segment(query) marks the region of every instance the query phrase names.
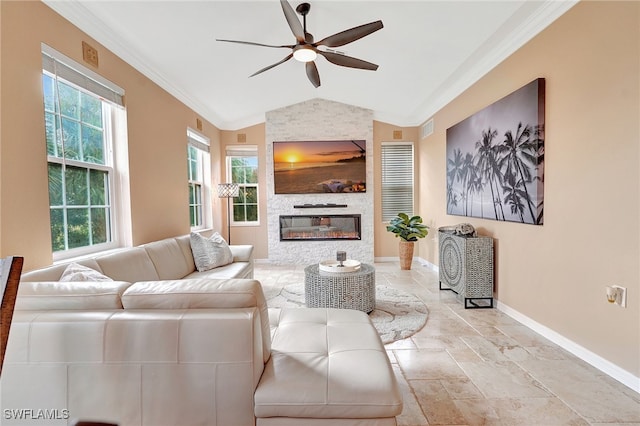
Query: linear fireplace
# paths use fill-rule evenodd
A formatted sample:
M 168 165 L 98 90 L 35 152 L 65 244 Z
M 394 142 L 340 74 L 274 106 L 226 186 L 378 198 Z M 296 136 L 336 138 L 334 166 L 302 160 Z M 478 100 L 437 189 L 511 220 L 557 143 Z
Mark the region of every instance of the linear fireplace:
M 281 215 L 279 220 L 280 224 L 280 241 L 302 241 L 306 240 L 310 241 L 327 240 L 361 240 L 361 214 L 349 214 L 347 215 Z

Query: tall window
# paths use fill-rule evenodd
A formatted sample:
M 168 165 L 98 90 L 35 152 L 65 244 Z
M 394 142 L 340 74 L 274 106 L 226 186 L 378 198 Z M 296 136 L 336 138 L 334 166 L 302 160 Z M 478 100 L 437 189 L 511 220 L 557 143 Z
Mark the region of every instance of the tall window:
M 233 212 L 232 223 L 236 225 L 242 224 L 251 225 L 259 224 L 258 191 L 258 159 L 256 146 L 227 147 L 227 179 L 232 183 L 237 183 L 239 186 L 239 196 L 233 199 Z
M 401 212 L 407 213 L 410 217 L 413 213 L 414 204 L 414 148 L 412 142 L 383 142 L 381 147 L 382 175 L 381 193 L 382 199 L 382 219 L 385 223 Z
M 103 249 L 115 244 L 114 183 L 113 135 L 114 121 L 119 116 L 113 112 L 122 105 L 123 90 L 103 79 L 84 67 L 43 45 L 43 74 L 42 78 L 44 98 L 45 130 L 48 164 L 49 196 L 52 248 L 55 253 L 79 254 L 83 252 Z
M 189 202 L 190 220 L 190 225 L 192 229 L 203 228 L 209 224 L 210 208 L 210 192 L 209 188 L 210 174 L 210 156 L 209 139 L 191 129 L 187 129 L 187 136 L 188 144 L 187 148 L 188 168 Z

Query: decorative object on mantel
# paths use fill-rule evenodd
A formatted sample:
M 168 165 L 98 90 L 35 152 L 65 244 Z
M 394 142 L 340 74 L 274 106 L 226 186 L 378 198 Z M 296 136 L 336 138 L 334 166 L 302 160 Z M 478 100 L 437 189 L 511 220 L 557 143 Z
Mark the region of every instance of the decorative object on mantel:
M 239 196 L 239 185 L 236 183 L 223 183 L 218 185 L 218 198 L 227 198 L 227 203 L 228 215 L 227 219 L 228 231 L 228 236 L 227 243 L 231 245 L 230 236 L 231 210 L 231 204 L 229 198 L 233 198 Z
M 464 303 L 465 309 L 472 308 L 493 308 L 493 239 L 485 236 L 468 235 L 461 235 L 444 229 L 457 227 L 444 227 L 439 229 L 439 272 L 440 290 L 450 290 L 456 293 L 460 301 Z
M 390 221 L 388 226 L 386 227 L 387 231 L 394 233 L 396 237 L 400 237 L 399 248 L 399 253 L 401 270 L 410 270 L 414 251 L 414 243 L 420 238 L 427 237 L 429 228 L 422 223 L 423 219 L 417 215 L 410 217 L 405 213 L 398 213 L 398 215 Z
M 349 206 L 346 204 L 342 204 L 326 203 L 324 204 L 311 204 L 295 205 L 292 207 L 297 208 L 345 208 Z

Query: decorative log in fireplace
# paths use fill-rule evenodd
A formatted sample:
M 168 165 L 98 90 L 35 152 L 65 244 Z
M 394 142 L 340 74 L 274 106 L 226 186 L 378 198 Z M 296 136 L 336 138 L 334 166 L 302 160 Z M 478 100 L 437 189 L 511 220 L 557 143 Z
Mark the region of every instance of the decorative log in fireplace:
M 346 214 L 344 215 L 280 215 L 280 241 L 323 240 L 361 240 L 361 214 Z

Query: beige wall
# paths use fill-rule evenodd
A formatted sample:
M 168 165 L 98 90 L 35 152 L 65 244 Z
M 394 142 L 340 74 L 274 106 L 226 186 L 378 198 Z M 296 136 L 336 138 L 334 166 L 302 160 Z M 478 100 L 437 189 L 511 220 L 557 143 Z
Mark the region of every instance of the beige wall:
M 259 173 L 259 193 L 258 195 L 260 204 L 259 208 L 260 226 L 231 226 L 231 239 L 232 243 L 244 244 L 254 244 L 254 259 L 268 259 L 268 254 L 266 192 L 266 162 L 265 123 L 234 131 L 221 131 L 221 143 L 220 158 L 223 180 L 225 180 L 226 172 L 225 150 L 227 146 L 240 145 L 257 145 L 258 149 Z M 225 203 L 222 207 L 221 214 L 224 232 L 223 233 L 226 237 L 227 221 L 227 209 Z M 240 135 L 246 142 L 238 143 Z
M 374 121 L 374 126 L 373 130 L 374 138 L 374 171 L 375 181 L 374 198 L 375 202 L 374 209 L 375 236 L 374 249 L 374 254 L 376 258 L 398 258 L 398 252 L 399 238 L 396 238 L 394 234 L 386 231 L 386 224 L 382 222 L 381 195 L 381 172 L 382 168 L 380 155 L 381 149 L 382 142 L 414 142 L 414 156 L 415 160 L 414 171 L 416 177 L 416 181 L 414 196 L 414 213 L 423 217 L 424 223 L 428 225 L 428 219 L 432 215 L 426 210 L 422 209 L 419 204 L 420 184 L 420 164 L 418 160 L 419 156 L 419 127 L 401 127 L 378 121 Z M 414 250 L 414 256 L 425 257 L 420 254 L 420 246 L 416 244 Z M 394 133 L 399 131 L 403 135 L 399 138 L 394 137 Z
M 94 71 L 125 89 L 127 111 L 131 202 L 132 244 L 140 244 L 157 239 L 189 232 L 188 195 L 186 181 L 186 127 L 196 128 L 197 114 L 178 101 L 141 74 L 40 2 L 4 2 L 0 3 L 1 15 L 2 64 L 1 85 L 2 90 L 0 139 L 2 150 L 0 173 L 1 214 L 0 231 L 1 236 L 0 256 L 21 255 L 25 257 L 25 271 L 51 263 L 46 156 L 44 137 L 44 118 L 41 82 L 42 65 L 41 56 L 41 41 L 82 64 L 81 42 L 86 41 L 98 49 L 100 67 Z M 220 131 L 203 119 L 203 133 L 211 139 L 213 153 L 219 152 Z M 216 164 L 213 178 L 217 180 L 219 169 Z M 214 199 L 214 210 L 220 206 L 218 200 Z
M 581 2 L 535 38 L 435 115 L 435 133 L 420 143 L 421 178 L 421 210 L 429 214 L 437 227 L 467 221 L 472 222 L 483 234 L 494 236 L 496 243 L 496 290 L 499 301 L 636 376 L 640 377 L 640 301 L 639 240 L 640 98 L 639 94 L 640 2 Z M 535 226 L 447 216 L 445 201 L 445 133 L 447 128 L 538 77 L 546 78 L 545 203 L 544 226 Z M 624 309 L 606 303 L 605 286 L 613 284 L 628 287 L 628 307 Z M 436 233 L 432 232 L 426 241 L 420 242 L 420 255 L 437 264 Z

